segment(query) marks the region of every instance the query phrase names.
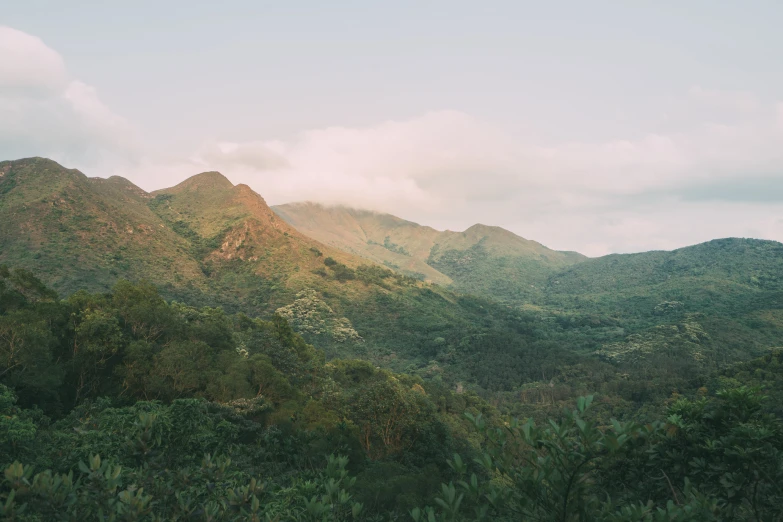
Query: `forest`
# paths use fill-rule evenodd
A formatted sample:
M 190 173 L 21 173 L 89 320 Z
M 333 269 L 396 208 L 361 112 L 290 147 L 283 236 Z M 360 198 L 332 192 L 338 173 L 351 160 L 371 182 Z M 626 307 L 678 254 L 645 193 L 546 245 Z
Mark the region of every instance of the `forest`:
M 368 520 L 460 521 L 487 520 L 631 521 L 684 520 L 779 520 L 783 515 L 783 352 L 774 349 L 758 358 L 694 370 L 683 357 L 675 392 L 641 393 L 612 357 L 602 360 L 575 355 L 563 364 L 578 382 L 565 391 L 541 382 L 514 392 L 484 376 L 486 386 L 455 388 L 446 380 L 420 373 L 396 373 L 361 360 L 332 358 L 305 340 L 280 313 L 265 319 L 164 299 L 152 283 L 119 280 L 108 293 L 78 291 L 62 299 L 28 270 L 1 266 L 0 271 L 0 466 L 4 471 L 0 492 L 0 516 L 15 521 L 94 520 L 160 521 L 165 520 Z M 541 333 L 531 329 L 531 348 L 525 350 L 525 367 L 540 368 L 553 356 Z M 484 350 L 499 350 L 502 334 Z

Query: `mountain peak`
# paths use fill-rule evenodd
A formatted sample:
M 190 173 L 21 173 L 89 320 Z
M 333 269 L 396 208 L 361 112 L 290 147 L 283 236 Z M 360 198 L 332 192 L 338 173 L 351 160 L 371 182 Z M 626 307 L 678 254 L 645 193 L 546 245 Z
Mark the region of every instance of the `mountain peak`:
M 12 170 L 33 174 L 35 178 L 39 175 L 54 176 L 62 176 L 71 177 L 76 176 L 82 178 L 86 178 L 83 173 L 75 169 L 71 169 L 67 168 L 53 160 L 42 157 L 31 157 L 13 160 L 0 161 L 0 174 L 4 175 Z
M 4 195 L 4 199 L 8 201 L 10 197 L 19 201 L 25 200 L 32 201 L 58 193 L 66 187 L 79 185 L 87 183 L 88 178 L 82 173 L 75 169 L 69 169 L 50 159 L 38 157 L 20 159 L 0 162 L 0 195 Z M 12 191 L 15 196 L 11 196 Z
M 264 198 L 258 193 L 254 191 L 251 187 L 246 184 L 241 183 L 234 186 L 233 187 L 236 193 L 240 195 L 248 195 L 257 198 L 265 203 Z
M 173 187 L 157 191 L 154 193 L 169 193 L 173 194 L 185 191 L 202 190 L 215 190 L 219 191 L 228 190 L 234 187 L 230 180 L 218 171 L 208 171 L 193 176 Z
M 55 161 L 44 157 L 29 157 L 27 158 L 22 158 L 15 160 L 10 160 L 0 161 L 0 166 L 5 166 L 10 165 L 19 167 L 20 166 L 28 166 L 35 165 L 39 167 L 53 167 L 61 169 L 65 169 L 66 168 Z
M 505 229 L 501 227 L 481 224 L 482 223 L 476 223 L 464 231 L 464 233 L 490 233 L 494 232 L 511 233 Z

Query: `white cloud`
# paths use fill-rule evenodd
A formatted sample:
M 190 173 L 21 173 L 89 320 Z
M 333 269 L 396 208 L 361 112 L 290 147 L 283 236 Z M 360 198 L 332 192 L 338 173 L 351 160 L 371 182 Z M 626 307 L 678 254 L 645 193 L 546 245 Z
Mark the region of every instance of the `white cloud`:
M 101 102 L 95 88 L 73 78 L 68 74 L 63 58 L 38 38 L 12 28 L 0 26 L 0 158 L 7 159 L 39 155 L 65 162 L 94 163 L 102 159 L 109 161 L 127 157 L 136 151 L 137 144 L 133 129 L 128 122 L 115 114 Z
M 290 141 L 261 141 L 242 143 L 216 143 L 205 147 L 194 156 L 193 168 L 221 170 L 236 182 L 247 183 L 274 204 L 302 200 L 358 206 L 387 212 L 443 228 L 464 228 L 475 222 L 500 225 L 558 248 L 580 250 L 593 255 L 616 251 L 633 251 L 654 248 L 672 248 L 716 237 L 750 235 L 783 240 L 783 229 L 771 218 L 783 211 L 783 182 L 779 200 L 772 196 L 748 207 L 749 191 L 783 179 L 783 128 L 780 124 L 780 104 L 762 104 L 748 95 L 699 90 L 689 92 L 693 103 L 713 105 L 711 121 L 692 121 L 677 132 L 650 134 L 638 140 L 619 140 L 601 143 L 580 142 L 544 147 L 528 145 L 463 113 L 451 111 L 432 112 L 406 121 L 390 121 L 366 128 L 337 127 L 305 131 Z M 722 124 L 721 107 L 730 112 L 745 111 L 742 121 Z M 750 175 L 756 180 L 742 191 L 732 189 Z M 183 179 L 188 165 L 180 164 Z
M 200 171 L 219 170 L 236 183 L 247 183 L 273 204 L 306 200 L 376 209 L 440 228 L 463 229 L 477 222 L 498 225 L 556 248 L 578 250 L 591 255 L 656 248 L 673 248 L 717 237 L 736 235 L 783 239 L 783 103 L 765 102 L 751 93 L 718 91 L 695 86 L 683 94 L 684 106 L 666 121 L 670 128 L 640 138 L 534 145 L 459 111 L 435 111 L 405 120 L 392 120 L 365 127 L 335 127 L 307 130 L 288 140 L 211 141 L 189 153 L 168 149 L 164 158 L 140 146 L 132 126 L 102 103 L 96 89 L 70 76 L 61 56 L 35 37 L 7 27 L 0 27 L 0 159 L 45 155 L 93 175 L 121 174 L 149 190 L 170 186 Z
M 753 93 L 745 92 L 727 91 L 711 89 L 707 89 L 700 86 L 692 86 L 689 90 L 689 95 L 695 100 L 701 103 L 707 104 L 720 109 L 727 109 L 743 113 L 750 113 L 759 108 L 760 103 L 757 97 Z
M 0 89 L 8 91 L 18 89 L 31 89 L 37 92 L 55 92 L 63 88 L 66 82 L 65 64 L 59 54 L 45 45 L 39 38 L 8 27 L 0 26 L 0 85 Z

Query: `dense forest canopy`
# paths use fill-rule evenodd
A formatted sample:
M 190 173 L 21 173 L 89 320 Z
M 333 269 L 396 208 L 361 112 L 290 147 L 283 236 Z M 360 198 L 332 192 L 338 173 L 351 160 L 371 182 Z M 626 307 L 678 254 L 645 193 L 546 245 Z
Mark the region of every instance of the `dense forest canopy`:
M 118 520 L 384 520 L 390 518 L 421 520 L 499 520 L 503 519 L 586 520 L 772 520 L 783 515 L 783 433 L 778 406 L 783 395 L 783 356 L 780 352 L 711 373 L 650 409 L 645 420 L 638 414 L 612 418 L 616 399 L 607 394 L 579 398 L 548 421 L 513 421 L 471 391 L 456 392 L 438 380 L 392 373 L 361 361 L 332 360 L 302 339 L 279 314 L 266 321 L 211 308 L 165 301 L 151 284 L 119 281 L 108 294 L 78 292 L 62 300 L 26 270 L 1 267 L 0 272 L 0 440 L 4 470 L 0 507 L 7 520 L 72 520 L 96 516 Z M 541 413 L 552 413 L 561 402 L 554 394 Z

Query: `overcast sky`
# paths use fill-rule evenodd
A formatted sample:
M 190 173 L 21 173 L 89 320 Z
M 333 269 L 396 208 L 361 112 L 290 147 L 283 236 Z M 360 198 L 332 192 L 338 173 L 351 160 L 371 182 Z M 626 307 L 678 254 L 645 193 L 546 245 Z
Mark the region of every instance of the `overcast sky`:
M 43 155 L 93 176 L 123 175 L 146 190 L 172 185 L 200 171 L 219 170 L 235 183 L 247 183 L 273 204 L 304 200 L 346 204 L 383 211 L 441 229 L 462 230 L 477 222 L 499 226 L 554 248 L 580 251 L 588 255 L 674 248 L 715 238 L 733 236 L 783 240 L 783 36 L 783 2 L 679 1 L 636 2 L 416 1 L 137 1 L 131 2 L 26 0 L 6 2 L 0 12 L 0 160 Z

